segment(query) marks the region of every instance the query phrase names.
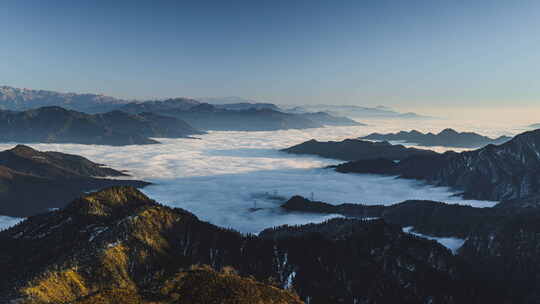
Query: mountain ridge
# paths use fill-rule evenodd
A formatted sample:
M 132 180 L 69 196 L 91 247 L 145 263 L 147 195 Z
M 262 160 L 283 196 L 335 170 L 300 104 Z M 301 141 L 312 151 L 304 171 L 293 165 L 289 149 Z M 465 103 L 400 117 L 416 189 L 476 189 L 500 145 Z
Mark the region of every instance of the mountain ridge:
M 409 132 L 401 131 L 397 133 L 388 133 L 384 134 L 376 133 L 372 133 L 366 136 L 361 137 L 360 139 L 387 141 L 404 141 L 413 144 L 426 147 L 435 146 L 455 147 L 464 148 L 476 148 L 491 144 L 501 144 L 511 139 L 510 137 L 505 136 L 501 136 L 497 138 L 492 138 L 472 132 L 458 132 L 451 128 L 447 128 L 437 133 L 424 133 L 414 130 Z
M 96 114 L 118 110 L 134 114 L 150 112 L 164 116 L 174 117 L 185 121 L 196 128 L 202 130 L 235 131 L 267 131 L 289 129 L 299 129 L 323 127 L 325 125 L 345 126 L 362 125 L 345 117 L 334 117 L 328 114 L 324 115 L 313 113 L 309 118 L 305 115 L 295 115 L 282 110 L 274 104 L 266 103 L 254 103 L 250 100 L 235 98 L 227 99 L 233 103 L 218 104 L 214 105 L 191 98 L 183 97 L 139 101 L 122 99 L 95 94 L 62 93 L 53 91 L 24 89 L 2 86 L 0 90 L 0 110 L 6 110 L 25 111 L 41 107 L 49 107 L 56 106 L 68 109 L 92 114 Z
M 116 110 L 110 112 L 98 114 L 88 114 L 55 106 L 49 106 L 20 112 L 8 111 L 0 111 L 0 141 L 5 142 L 33 143 L 37 142 L 54 143 L 72 143 L 113 145 L 150 144 L 159 143 L 149 137 L 170 137 L 174 138 L 187 137 L 203 133 L 180 120 L 151 113 L 141 113 L 137 115 L 130 114 Z
M 80 156 L 55 152 L 41 152 L 24 145 L 18 145 L 11 149 L 0 152 L 0 214 L 9 216 L 22 217 L 44 212 L 52 208 L 62 207 L 85 192 L 117 185 L 132 185 L 138 187 L 143 187 L 150 184 L 146 182 L 135 180 L 107 179 L 107 177 L 126 177 L 126 173 L 105 167 Z
M 412 155 L 432 155 L 437 153 L 430 150 L 425 150 L 414 148 L 408 148 L 402 145 L 393 145 L 387 142 L 374 142 L 355 139 L 348 139 L 338 142 L 334 141 L 322 142 L 313 139 L 303 143 L 283 149 L 281 151 L 294 154 L 302 154 L 317 155 L 323 157 L 349 161 L 356 160 L 380 158 L 385 158 L 392 161 L 397 160 L 401 160 Z
M 498 286 L 504 297 L 515 303 L 534 303 L 539 297 L 540 281 L 537 274 L 540 273 L 540 241 L 537 237 L 540 231 L 540 196 L 511 202 L 503 202 L 491 208 L 477 208 L 430 201 L 407 201 L 389 206 L 352 204 L 333 205 L 323 202 L 309 200 L 300 196 L 293 196 L 281 206 L 287 212 L 306 212 L 324 214 L 339 214 L 351 218 L 379 218 L 402 227 L 409 227 L 415 233 L 442 238 L 455 237 L 462 239 L 463 243 L 456 253 L 468 262 L 474 273 L 483 275 L 494 286 Z
M 476 150 L 458 153 L 452 152 L 447 152 L 443 154 L 421 155 L 411 156 L 395 164 L 385 164 L 385 168 L 379 168 L 379 173 L 399 176 L 403 178 L 416 179 L 439 186 L 448 186 L 462 192 L 465 197 L 484 200 L 501 200 L 522 199 L 540 192 L 540 129 L 522 133 L 505 143 L 497 146 L 491 144 Z M 347 173 L 366 173 L 374 169 L 361 162 L 352 161 L 334 167 L 338 172 Z
M 412 303 L 424 302 L 430 299 L 434 303 L 460 303 L 467 298 L 477 302 L 493 296 L 482 287 L 473 287 L 475 278 L 467 276 L 467 267 L 447 250 L 436 243 L 403 233 L 400 228 L 381 221 L 361 221 L 349 219 L 336 219 L 320 224 L 280 227 L 264 231 L 261 237 L 245 235 L 204 222 L 185 210 L 166 207 L 157 203 L 131 187 L 114 187 L 82 197 L 63 209 L 32 217 L 1 233 L 0 240 L 8 249 L 0 252 L 0 263 L 5 271 L 0 274 L 0 299 L 7 301 L 18 299 L 19 303 L 100 303 L 79 301 L 97 295 L 117 294 L 141 299 L 140 303 L 159 299 L 166 303 L 188 303 L 181 293 L 176 296 L 167 286 L 183 286 L 186 270 L 195 265 L 208 265 L 216 271 L 230 265 L 243 277 L 252 275 L 258 281 L 272 280 L 282 288 L 293 288 L 301 298 L 311 303 L 347 302 L 362 301 L 368 303 L 393 302 L 401 300 Z M 295 296 L 274 290 L 275 295 L 293 300 Z M 41 255 L 32 254 L 39 247 Z

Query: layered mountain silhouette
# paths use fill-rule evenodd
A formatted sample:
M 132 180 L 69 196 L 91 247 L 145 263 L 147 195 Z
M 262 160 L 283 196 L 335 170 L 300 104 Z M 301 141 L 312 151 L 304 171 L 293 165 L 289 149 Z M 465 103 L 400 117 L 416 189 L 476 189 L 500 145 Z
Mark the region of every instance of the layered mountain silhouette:
M 316 128 L 326 126 L 324 125 L 343 126 L 363 125 L 355 121 L 344 117 L 337 117 L 324 113 L 311 113 L 295 114 L 285 113 L 280 111 L 274 107 L 257 104 L 249 104 L 215 105 L 193 101 L 195 100 L 178 98 L 162 101 L 131 103 L 121 107 L 120 110 L 132 113 L 139 113 L 143 111 L 147 111 L 178 118 L 185 121 L 196 128 L 203 130 L 238 131 L 269 131 L 287 129 L 295 129 Z
M 502 200 L 519 199 L 540 193 L 540 129 L 523 133 L 516 136 L 511 140 L 501 145 L 489 145 L 480 149 L 460 153 L 448 152 L 443 154 L 413 155 L 398 162 L 391 163 L 389 158 L 385 161 L 378 160 L 374 162 L 368 161 L 354 161 L 336 166 L 337 172 L 371 173 L 375 170 L 381 174 L 397 175 L 401 177 L 422 180 L 435 185 L 451 187 L 462 191 L 466 198 L 493 200 Z
M 384 119 L 427 119 L 432 117 L 425 116 L 410 112 L 402 113 L 396 111 L 388 107 L 382 106 L 370 107 L 350 105 L 341 105 L 320 104 L 316 105 L 304 105 L 295 107 L 288 110 L 295 113 L 308 112 L 317 112 L 321 111 L 326 112 L 332 115 L 341 116 L 347 116 L 357 118 Z
M 486 137 L 473 132 L 458 132 L 452 129 L 448 128 L 436 134 L 432 133 L 424 133 L 414 130 L 407 132 L 403 131 L 396 133 L 381 134 L 379 133 L 373 133 L 360 138 L 362 139 L 384 141 L 403 141 L 409 143 L 413 143 L 420 146 L 440 146 L 449 147 L 472 148 L 476 148 L 485 146 L 489 144 L 501 144 L 511 139 L 510 137 L 502 136 L 495 138 Z
M 306 113 L 298 114 L 299 116 L 322 124 L 326 126 L 366 126 L 366 124 L 358 122 L 349 118 L 342 116 L 337 116 L 329 114 L 325 112 L 315 112 L 311 113 Z
M 80 156 L 54 152 L 41 152 L 24 145 L 18 145 L 12 149 L 0 152 L 0 214 L 10 216 L 23 217 L 45 212 L 52 208 L 58 208 L 64 206 L 75 198 L 89 191 L 117 185 L 130 185 L 138 187 L 142 187 L 149 184 L 145 182 L 134 180 L 108 179 L 103 177 L 118 177 L 127 176 L 127 174 L 90 161 Z
M 306 142 L 281 150 L 288 153 L 297 154 L 302 154 L 315 155 L 323 157 L 349 161 L 356 160 L 361 160 L 379 158 L 384 158 L 390 160 L 401 160 L 414 155 L 436 155 L 438 154 L 430 150 L 425 150 L 413 148 L 408 148 L 402 145 L 393 145 L 387 142 L 375 142 L 352 139 L 348 139 L 338 142 L 334 141 L 322 142 L 313 139 Z
M 270 103 L 265 103 L 245 102 L 240 102 L 236 103 L 216 104 L 213 104 L 218 108 L 229 110 L 235 110 L 239 111 L 250 110 L 254 109 L 257 110 L 263 110 L 268 109 L 266 110 L 282 111 L 277 105 Z
M 150 113 L 130 114 L 119 111 L 114 111 L 101 114 L 88 114 L 71 110 L 67 110 L 60 107 L 52 106 L 19 112 L 7 111 L 0 111 L 0 142 L 7 142 L 32 143 L 38 142 L 51 143 L 70 143 L 112 145 L 152 144 L 158 142 L 149 137 L 179 138 L 203 133 L 183 121 L 170 117 Z
M 160 113 L 166 113 L 172 110 L 179 110 L 183 111 L 188 110 L 201 104 L 202 103 L 194 99 L 186 98 L 170 98 L 163 100 L 158 100 L 139 102 L 131 102 L 127 104 L 121 106 L 120 110 L 130 113 L 135 114 L 143 113 L 147 112 Z
M 266 103 L 257 103 L 237 98 L 229 98 L 227 103 L 212 104 L 189 98 L 173 98 L 160 100 L 137 101 L 120 99 L 96 94 L 87 94 L 65 93 L 41 90 L 22 89 L 5 86 L 0 86 L 0 110 L 24 111 L 41 107 L 58 107 L 88 113 L 103 113 L 118 110 L 133 114 L 152 113 L 175 118 L 186 121 L 189 125 L 201 130 L 242 131 L 267 131 L 289 129 L 301 129 L 322 127 L 326 125 L 339 126 L 346 126 L 363 125 L 355 121 L 344 117 L 331 115 L 327 113 L 309 113 L 302 115 L 286 113 L 274 104 Z M 130 141 L 134 143 L 145 143 L 143 138 L 131 138 Z M 205 99 L 210 101 L 215 99 Z
M 22 303 L 302 303 L 294 294 L 278 288 L 291 288 L 307 303 L 502 303 L 505 299 L 479 275 L 471 272 L 469 264 L 437 243 L 402 232 L 401 227 L 378 220 L 336 219 L 320 224 L 280 227 L 263 231 L 259 236 L 244 235 L 203 222 L 188 211 L 161 206 L 131 187 L 115 187 L 85 196 L 74 201 L 63 209 L 32 217 L 0 234 L 0 241 L 5 249 L 0 252 L 0 301 Z M 258 282 L 273 282 L 274 287 Z

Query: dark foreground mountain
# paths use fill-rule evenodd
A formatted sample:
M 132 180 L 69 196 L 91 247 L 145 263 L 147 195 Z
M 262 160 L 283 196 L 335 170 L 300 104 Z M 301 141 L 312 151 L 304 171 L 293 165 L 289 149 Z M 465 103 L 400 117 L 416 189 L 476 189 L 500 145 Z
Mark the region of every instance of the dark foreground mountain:
M 181 120 L 170 117 L 162 116 L 150 113 L 143 113 L 136 115 L 126 113 L 119 111 L 91 115 L 58 107 L 45 107 L 21 112 L 0 111 L 0 142 L 17 142 L 28 143 L 35 142 L 58 143 L 69 143 L 115 145 L 147 144 L 158 143 L 148 137 L 158 137 L 179 138 L 202 133 Z
M 498 291 L 490 289 L 488 282 L 469 272 L 470 266 L 437 243 L 403 233 L 400 227 L 388 224 L 381 220 L 365 221 L 350 219 L 335 219 L 324 223 L 295 227 L 287 226 L 263 231 L 259 237 L 247 236 L 200 221 L 192 214 L 181 209 L 174 209 L 157 204 L 133 188 L 120 187 L 104 190 L 76 200 L 64 209 L 32 217 L 10 229 L 0 233 L 0 243 L 4 248 L 0 253 L 0 302 L 5 303 L 109 303 L 301 303 L 293 294 L 258 282 L 271 282 L 280 288 L 293 288 L 306 303 L 501 303 L 503 299 Z M 192 267 L 197 264 L 208 265 L 213 269 L 236 269 L 240 277 L 228 270 L 217 272 L 206 267 Z
M 389 206 L 372 206 L 352 204 L 332 205 L 322 202 L 311 201 L 299 196 L 294 196 L 282 206 L 285 210 L 329 214 L 340 214 L 355 218 L 377 217 L 389 222 L 403 227 L 412 226 L 415 232 L 438 237 L 456 237 L 466 240 L 459 250 L 459 256 L 469 263 L 471 272 L 478 276 L 491 278 L 482 284 L 490 284 L 501 292 L 507 303 L 537 303 L 540 299 L 540 240 L 537 236 L 540 232 L 540 196 L 523 200 L 502 203 L 492 208 L 475 208 L 468 206 L 461 206 L 429 201 L 409 201 Z
M 381 166 L 377 167 L 369 161 L 355 161 L 336 166 L 336 171 L 346 173 L 371 173 L 375 170 L 381 174 L 397 175 L 403 178 L 419 179 L 435 185 L 446 186 L 462 191 L 466 198 L 470 198 L 490 200 L 506 200 L 526 198 L 540 193 L 540 129 L 523 133 L 516 136 L 511 140 L 501 145 L 489 145 L 480 149 L 460 153 L 450 152 L 442 154 L 420 155 L 410 156 L 397 163 L 384 162 L 379 161 Z
M 287 153 L 317 155 L 323 157 L 349 161 L 354 160 L 358 160 L 380 158 L 384 158 L 390 160 L 401 160 L 414 155 L 438 155 L 434 152 L 429 150 L 424 150 L 412 148 L 408 148 L 402 145 L 393 145 L 387 142 L 374 142 L 351 139 L 347 139 L 340 142 L 331 141 L 329 142 L 320 142 L 313 139 L 303 143 L 281 150 Z
M 505 136 L 501 136 L 497 138 L 492 138 L 472 132 L 458 132 L 452 129 L 446 129 L 436 134 L 432 133 L 424 133 L 414 130 L 407 132 L 403 131 L 396 133 L 390 133 L 386 134 L 374 133 L 360 138 L 362 139 L 384 141 L 403 141 L 421 146 L 440 146 L 449 147 L 472 148 L 477 148 L 485 146 L 489 144 L 501 144 L 511 139 L 510 137 Z
M 19 145 L 12 149 L 0 152 L 0 214 L 4 215 L 21 217 L 28 216 L 47 211 L 51 208 L 57 208 L 62 207 L 85 192 L 117 185 L 130 185 L 138 187 L 142 187 L 149 184 L 145 182 L 133 180 L 107 179 L 102 177 L 117 177 L 126 176 L 127 174 L 92 162 L 85 158 L 79 156 L 55 152 L 40 152 L 27 146 Z

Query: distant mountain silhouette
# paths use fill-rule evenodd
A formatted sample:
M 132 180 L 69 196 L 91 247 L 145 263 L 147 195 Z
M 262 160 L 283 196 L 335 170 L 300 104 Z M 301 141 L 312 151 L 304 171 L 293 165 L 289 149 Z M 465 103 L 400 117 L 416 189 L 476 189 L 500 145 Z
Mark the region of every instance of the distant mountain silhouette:
M 186 121 L 196 128 L 207 130 L 234 131 L 271 131 L 287 129 L 295 129 L 316 128 L 323 127 L 323 124 L 318 123 L 311 120 L 294 115 L 266 109 L 259 110 L 255 109 L 244 110 L 240 111 L 220 109 L 208 104 L 202 104 L 185 111 L 178 110 L 169 112 L 170 115 Z
M 281 150 L 288 153 L 317 155 L 323 157 L 349 161 L 352 160 L 369 160 L 377 158 L 384 158 L 392 161 L 397 160 L 401 160 L 413 155 L 434 155 L 438 154 L 429 150 L 424 150 L 412 148 L 407 148 L 401 145 L 393 145 L 387 142 L 374 142 L 352 139 L 347 139 L 340 142 L 320 142 L 313 139 L 312 140 Z
M 272 107 L 278 107 L 273 104 L 266 101 L 261 101 L 249 98 L 247 98 L 236 96 L 226 96 L 224 97 L 197 97 L 196 99 L 204 103 L 208 103 L 214 105 L 220 105 L 243 104 L 255 104 L 268 105 L 272 105 Z
M 233 131 L 270 131 L 288 129 L 294 129 L 317 128 L 327 125 L 362 125 L 348 118 L 340 117 L 334 117 L 325 113 L 294 114 L 286 113 L 275 110 L 273 106 L 267 107 L 266 105 L 256 104 L 214 105 L 206 103 L 198 103 L 191 100 L 179 99 L 172 100 L 138 103 L 131 103 L 121 107 L 121 110 L 131 113 L 139 113 L 143 111 L 153 112 L 162 115 L 171 116 L 185 121 L 197 129 L 206 130 Z
M 317 112 L 322 111 L 337 116 L 344 116 L 356 118 L 376 118 L 399 119 L 426 119 L 432 117 L 425 116 L 410 112 L 406 113 L 401 113 L 384 106 L 371 107 L 367 107 L 351 105 L 335 105 L 320 104 L 316 105 L 303 105 L 290 109 L 295 112 Z
M 186 98 L 170 98 L 170 99 L 139 102 L 131 102 L 120 107 L 119 110 L 133 114 L 137 114 L 146 112 L 161 113 L 166 113 L 171 110 L 188 110 L 192 108 L 201 104 L 202 103 L 194 99 Z
M 99 112 L 104 112 L 114 110 L 123 104 L 130 102 L 130 101 L 102 95 L 92 94 L 65 93 L 43 90 L 24 89 L 5 86 L 0 86 L 0 110 L 9 110 L 20 111 L 49 106 L 58 106 L 74 110 L 92 113 Z
M 24 145 L 18 145 L 12 149 L 0 152 L 0 214 L 4 215 L 22 217 L 44 212 L 52 208 L 62 207 L 85 192 L 116 185 L 129 185 L 141 187 L 149 183 L 133 180 L 107 179 L 103 177 L 115 177 L 128 176 L 125 173 L 94 163 L 83 157 L 56 152 L 41 152 Z
M 242 102 L 242 103 L 220 104 L 214 106 L 217 108 L 229 110 L 243 111 L 246 110 L 267 110 L 282 111 L 279 107 L 273 104 L 269 103 L 254 103 Z
M 366 126 L 366 124 L 361 123 L 346 117 L 342 116 L 337 116 L 331 115 L 325 112 L 316 112 L 312 113 L 304 113 L 298 114 L 299 116 L 319 123 L 328 126 Z
M 304 116 L 298 116 L 291 113 L 285 113 L 276 105 L 269 103 L 259 103 L 255 101 L 237 97 L 221 98 L 209 98 L 200 100 L 213 102 L 214 104 L 203 102 L 190 98 L 172 98 L 160 100 L 137 101 L 120 99 L 101 95 L 93 94 L 62 93 L 53 91 L 22 89 L 5 86 L 0 86 L 0 110 L 24 111 L 41 107 L 57 107 L 89 113 L 102 113 L 118 110 L 133 114 L 152 113 L 184 120 L 192 126 L 201 130 L 244 131 L 266 131 L 290 129 L 319 128 L 326 125 L 343 126 L 362 125 L 352 120 L 344 117 L 334 117 L 328 114 L 316 113 Z M 130 138 L 135 143 L 145 143 L 143 138 Z
M 325 125 L 315 121 L 298 115 L 285 113 L 270 109 L 249 107 L 246 109 L 228 109 L 221 106 L 212 105 L 207 103 L 187 104 L 183 102 L 175 104 L 168 102 L 165 107 L 162 102 L 153 102 L 149 104 L 145 103 L 129 104 L 120 109 L 133 113 L 137 113 L 143 110 L 174 117 L 185 121 L 197 129 L 206 130 L 231 131 L 269 131 L 291 129 L 319 128 Z
M 404 141 L 408 143 L 413 143 L 420 146 L 443 146 L 448 147 L 475 148 L 482 147 L 489 144 L 501 144 L 511 139 L 511 137 L 503 136 L 496 138 L 491 138 L 471 132 L 458 132 L 452 129 L 445 129 L 438 133 L 424 133 L 414 130 L 407 132 L 403 131 L 396 133 L 390 133 L 386 134 L 374 133 L 360 138 L 363 139 L 385 141 Z
M 538 124 L 533 124 L 529 126 L 530 128 L 539 129 L 540 129 L 540 123 L 536 123 Z
M 38 142 L 53 143 L 73 143 L 111 145 L 150 144 L 158 142 L 148 137 L 161 137 L 178 138 L 202 133 L 181 120 L 170 117 L 162 116 L 150 113 L 142 113 L 137 116 L 119 111 L 114 111 L 101 114 L 87 114 L 54 106 L 18 112 L 8 111 L 0 111 L 0 142 L 9 142 L 32 143 Z

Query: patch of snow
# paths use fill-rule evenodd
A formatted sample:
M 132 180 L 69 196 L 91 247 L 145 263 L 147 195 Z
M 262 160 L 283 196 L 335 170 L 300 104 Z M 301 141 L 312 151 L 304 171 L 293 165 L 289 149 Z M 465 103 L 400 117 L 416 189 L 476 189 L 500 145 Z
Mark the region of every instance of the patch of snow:
M 462 247 L 466 240 L 466 239 L 457 238 L 453 237 L 436 237 L 422 234 L 415 232 L 412 231 L 414 227 L 411 226 L 402 228 L 403 232 L 411 234 L 417 236 L 436 241 L 445 247 L 451 250 L 453 254 L 457 254 L 457 251 Z
M 287 278 L 284 287 L 286 289 L 291 289 L 293 286 L 293 281 L 296 276 L 296 272 L 294 270 Z

